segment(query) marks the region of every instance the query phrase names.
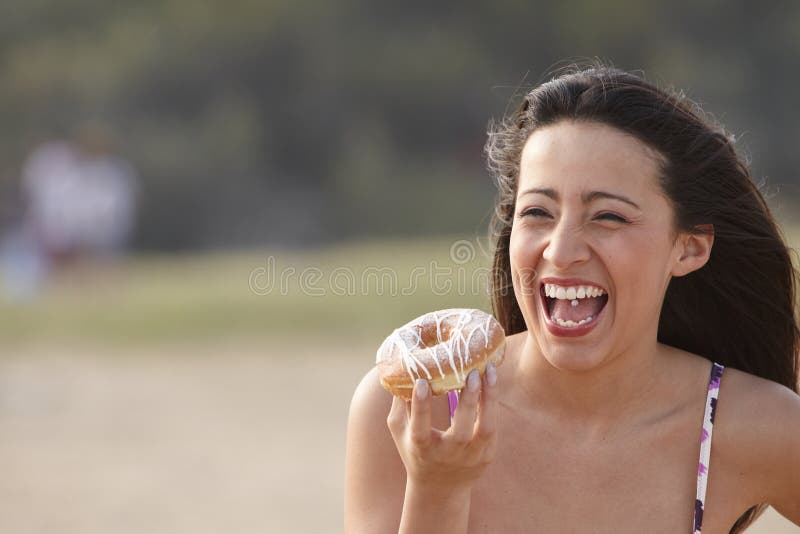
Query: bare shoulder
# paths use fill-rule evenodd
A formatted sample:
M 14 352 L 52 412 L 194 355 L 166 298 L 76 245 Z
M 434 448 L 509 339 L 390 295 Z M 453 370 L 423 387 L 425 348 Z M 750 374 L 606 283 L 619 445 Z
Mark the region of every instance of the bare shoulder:
M 721 426 L 714 431 L 735 433 L 736 439 L 742 454 L 751 454 L 776 445 L 774 441 L 782 437 L 789 438 L 793 432 L 797 433 L 792 424 L 800 431 L 800 397 L 792 390 L 778 383 L 732 368 L 725 368 L 721 382 L 718 403 L 718 409 L 724 418 L 720 420 Z
M 719 396 L 720 407 L 724 403 L 727 412 L 735 417 L 726 418 L 726 424 L 736 431 L 743 431 L 749 429 L 749 434 L 756 430 L 775 432 L 782 432 L 786 430 L 787 422 L 800 422 L 800 396 L 787 387 L 772 381 L 732 368 L 726 368 L 723 374 Z M 759 439 L 756 435 L 752 439 Z
M 364 377 L 356 389 L 351 402 L 348 419 L 345 466 L 345 494 L 344 511 L 345 531 L 349 533 L 372 532 L 395 532 L 399 523 L 404 492 L 405 471 L 386 423 L 386 419 L 391 407 L 392 397 L 380 384 L 376 369 L 372 368 Z
M 350 411 L 350 419 L 356 418 L 361 423 L 373 424 L 378 423 L 385 425 L 385 420 L 392 403 L 392 395 L 381 386 L 379 377 L 376 369 L 374 366 L 362 379 L 355 391 L 351 402 Z
M 753 489 L 755 502 L 768 502 L 786 517 L 796 523 L 800 523 L 800 449 L 800 396 L 786 386 L 731 368 L 726 368 L 722 378 L 718 403 L 718 418 L 715 422 L 715 442 L 719 440 L 729 458 L 747 478 Z

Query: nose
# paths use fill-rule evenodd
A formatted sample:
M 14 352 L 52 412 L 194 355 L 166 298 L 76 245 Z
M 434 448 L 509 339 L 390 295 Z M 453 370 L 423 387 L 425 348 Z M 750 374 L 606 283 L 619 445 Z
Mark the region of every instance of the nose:
M 583 236 L 582 227 L 575 225 L 570 225 L 566 219 L 562 219 L 553 229 L 548 242 L 543 252 L 543 258 L 549 262 L 555 267 L 561 270 L 565 270 L 574 264 L 578 264 L 589 260 L 591 252 Z

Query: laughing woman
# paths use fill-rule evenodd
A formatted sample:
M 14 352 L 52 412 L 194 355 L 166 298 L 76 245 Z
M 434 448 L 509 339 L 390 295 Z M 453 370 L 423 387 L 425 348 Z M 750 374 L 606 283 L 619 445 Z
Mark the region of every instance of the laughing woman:
M 681 95 L 657 88 L 637 76 L 602 65 L 569 72 L 529 92 L 516 113 L 490 128 L 487 150 L 489 168 L 499 187 L 494 223 L 493 308 L 508 336 L 505 365 L 469 379 L 451 427 L 446 398 L 432 398 L 424 381 L 417 381 L 411 403 L 390 397 L 371 371 L 359 385 L 351 404 L 346 457 L 345 521 L 347 533 L 504 532 L 725 533 L 742 531 L 769 505 L 800 526 L 800 398 L 797 394 L 798 330 L 795 269 L 775 221 L 730 138 Z

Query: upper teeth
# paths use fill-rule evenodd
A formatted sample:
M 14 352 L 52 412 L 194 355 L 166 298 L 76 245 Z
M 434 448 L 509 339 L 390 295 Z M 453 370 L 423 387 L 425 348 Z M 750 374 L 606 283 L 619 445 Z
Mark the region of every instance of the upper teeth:
M 602 289 L 592 286 L 574 286 L 566 287 L 553 284 L 544 284 L 545 295 L 552 298 L 572 300 L 577 298 L 578 299 L 589 297 L 597 297 L 605 294 L 606 292 Z

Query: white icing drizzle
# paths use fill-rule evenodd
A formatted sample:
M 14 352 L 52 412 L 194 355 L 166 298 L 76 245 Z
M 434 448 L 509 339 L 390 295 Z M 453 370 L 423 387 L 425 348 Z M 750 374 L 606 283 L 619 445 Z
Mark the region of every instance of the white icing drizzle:
M 426 353 L 434 362 L 441 377 L 445 376 L 438 354 L 439 347 L 443 350 L 450 367 L 460 382 L 465 379 L 464 367 L 472 362 L 470 350 L 472 339 L 476 332 L 484 337 L 484 348 L 488 348 L 490 342 L 489 335 L 489 327 L 493 318 L 487 314 L 485 321 L 476 321 L 485 313 L 479 310 L 461 309 L 452 309 L 429 313 L 393 331 L 380 347 L 376 356 L 376 362 L 381 362 L 381 355 L 391 353 L 389 343 L 398 349 L 402 366 L 413 380 L 421 378 L 423 372 L 430 381 L 431 375 L 427 368 L 419 358 L 421 352 Z M 417 328 L 433 319 L 436 327 L 436 340 L 432 340 L 432 346 L 425 346 Z M 444 321 L 456 314 L 455 325 L 451 319 L 450 337 L 446 342 L 442 338 L 442 328 Z M 472 312 L 477 312 L 478 316 L 474 317 Z M 469 324 L 473 327 L 467 332 Z
M 445 351 L 448 357 L 451 369 L 455 372 L 457 378 L 460 382 L 461 377 L 455 363 L 454 345 L 455 337 L 451 330 L 451 336 L 449 342 L 445 343 L 441 343 L 442 340 L 440 327 L 441 323 L 441 318 L 439 317 L 437 312 L 434 312 L 434 317 L 436 321 L 437 331 L 437 339 Z M 460 355 L 461 367 L 462 375 L 463 373 L 463 356 Z
M 487 315 L 486 323 L 485 324 L 483 328 L 483 332 L 485 340 L 485 348 L 488 348 L 489 344 L 488 328 L 492 319 L 492 316 Z
M 441 376 L 444 376 L 444 374 L 435 352 L 435 347 L 428 347 L 425 349 L 431 352 L 431 357 L 434 361 Z M 408 329 L 411 333 L 416 339 L 419 346 L 424 346 L 422 339 L 419 334 L 415 329 Z M 428 374 L 427 369 L 425 369 L 429 379 L 430 379 L 430 374 Z M 405 343 L 403 345 L 405 348 Z
M 474 333 L 475 329 L 470 332 L 469 337 L 465 339 L 462 324 L 466 318 L 472 319 L 472 314 L 469 310 L 467 314 L 461 314 L 455 327 L 455 332 L 459 337 L 454 340 L 454 336 L 451 332 L 451 343 L 454 349 L 464 348 L 459 350 L 461 372 L 461 376 L 465 378 L 464 373 L 464 367 L 465 359 L 467 364 L 469 364 L 471 360 L 471 355 L 469 349 L 468 339 Z M 462 345 L 458 345 L 458 341 L 461 341 Z M 466 354 L 462 353 L 465 349 Z
M 436 365 L 440 375 L 441 377 L 445 376 L 438 358 L 437 357 L 435 347 L 428 347 L 426 350 L 430 352 L 430 357 L 434 362 Z
M 431 376 L 427 369 L 413 354 L 407 347 L 405 342 L 399 334 L 399 330 L 395 330 L 391 335 L 396 346 L 400 348 L 402 357 L 401 364 L 405 366 L 410 376 L 414 379 L 420 378 L 421 375 L 418 369 L 421 367 L 429 380 Z

